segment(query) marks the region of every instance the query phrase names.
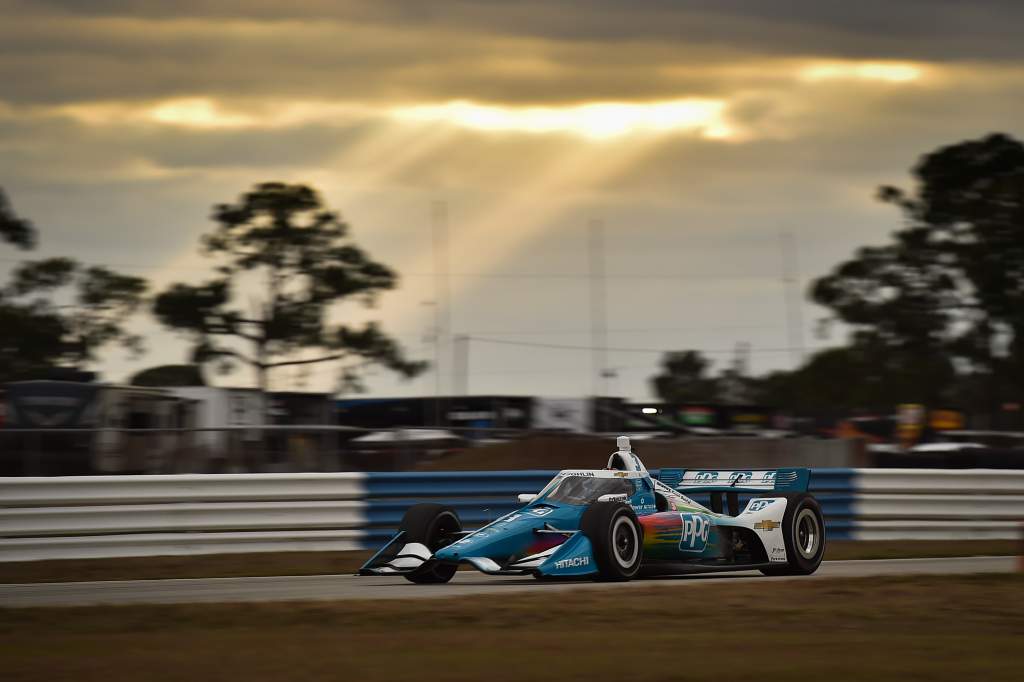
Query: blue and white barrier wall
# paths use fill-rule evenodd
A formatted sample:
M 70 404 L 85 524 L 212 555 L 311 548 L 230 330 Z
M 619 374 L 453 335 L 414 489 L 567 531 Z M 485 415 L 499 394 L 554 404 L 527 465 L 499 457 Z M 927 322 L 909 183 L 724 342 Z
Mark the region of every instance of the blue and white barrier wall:
M 394 532 L 407 506 L 425 499 L 455 506 L 467 528 L 477 527 L 517 507 L 516 494 L 539 491 L 555 473 L 551 471 L 511 472 L 435 472 L 178 475 L 22 478 L 0 478 L 0 561 L 278 551 L 338 551 L 377 547 Z M 831 540 L 913 539 L 1009 539 L 1017 537 L 1024 514 L 1024 470 L 812 469 L 810 488 L 822 504 Z

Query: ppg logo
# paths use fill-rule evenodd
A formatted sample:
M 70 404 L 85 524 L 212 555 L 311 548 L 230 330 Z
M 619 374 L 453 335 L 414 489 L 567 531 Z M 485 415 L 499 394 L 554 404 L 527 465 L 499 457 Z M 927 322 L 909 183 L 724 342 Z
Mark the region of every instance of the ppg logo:
M 748 471 L 739 471 L 731 473 L 729 479 L 730 483 L 739 483 L 741 484 L 748 481 L 752 479 L 752 472 Z
M 680 514 L 682 522 L 682 531 L 679 546 L 680 550 L 686 552 L 703 552 L 707 544 L 710 528 L 710 520 L 705 516 L 697 514 L 684 513 Z
M 775 500 L 752 500 L 749 504 L 748 509 L 748 513 L 758 512 L 773 504 Z
M 701 481 L 702 480 L 716 480 L 718 477 L 718 472 L 710 471 L 700 471 L 695 476 L 695 480 Z
M 761 479 L 763 483 L 774 483 L 776 478 L 776 471 L 769 471 L 763 474 L 762 479 Z

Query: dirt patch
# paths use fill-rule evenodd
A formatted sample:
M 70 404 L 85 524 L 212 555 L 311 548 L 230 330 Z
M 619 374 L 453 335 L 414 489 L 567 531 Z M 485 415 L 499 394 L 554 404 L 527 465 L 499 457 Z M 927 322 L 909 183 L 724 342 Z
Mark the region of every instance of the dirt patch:
M 353 573 L 371 556 L 373 552 L 352 551 L 348 552 L 296 552 L 140 557 L 101 559 L 83 559 L 0 563 L 0 583 L 76 582 L 81 581 L 151 579 L 336 574 Z
M 158 682 L 177 680 L 334 680 L 339 678 L 401 682 L 434 679 L 450 681 L 595 680 L 626 678 L 640 681 L 733 679 L 928 680 L 1017 680 L 1023 677 L 1024 575 L 988 575 L 816 581 L 726 582 L 694 591 L 634 588 L 619 597 L 613 590 L 536 594 L 451 600 L 120 607 L 0 610 L 0 631 L 5 632 L 0 661 L 5 680 L 102 680 L 138 678 Z
M 853 560 L 950 557 L 987 556 L 1016 556 L 1022 549 L 1020 542 L 1012 540 L 927 541 L 917 541 L 898 540 L 894 541 L 828 541 L 825 560 Z

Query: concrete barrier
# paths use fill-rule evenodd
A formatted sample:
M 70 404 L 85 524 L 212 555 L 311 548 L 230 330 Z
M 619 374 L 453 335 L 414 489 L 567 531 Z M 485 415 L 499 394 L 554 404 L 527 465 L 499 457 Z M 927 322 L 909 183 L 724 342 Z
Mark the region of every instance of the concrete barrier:
M 0 506 L 62 506 L 99 504 L 170 503 L 207 500 L 221 502 L 233 500 L 260 501 L 333 500 L 357 500 L 366 498 L 366 473 L 295 473 L 269 474 L 194 474 L 126 476 L 10 477 L 0 479 Z

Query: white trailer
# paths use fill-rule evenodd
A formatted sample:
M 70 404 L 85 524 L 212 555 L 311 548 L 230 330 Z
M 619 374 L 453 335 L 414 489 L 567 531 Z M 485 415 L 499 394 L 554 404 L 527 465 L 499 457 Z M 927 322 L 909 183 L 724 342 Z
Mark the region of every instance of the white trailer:
M 180 397 L 195 401 L 195 428 L 200 430 L 195 435 L 195 445 L 211 454 L 223 453 L 228 450 L 231 438 L 240 438 L 246 442 L 257 442 L 260 438 L 259 429 L 245 430 L 239 435 L 237 429 L 217 431 L 226 427 L 241 427 L 245 426 L 260 427 L 266 425 L 266 399 L 260 389 L 220 387 L 165 387 L 164 390 Z

